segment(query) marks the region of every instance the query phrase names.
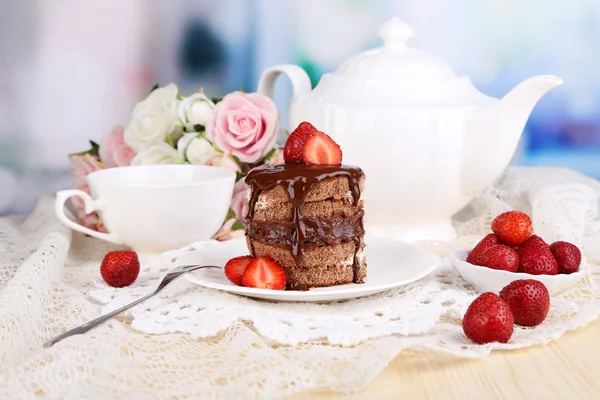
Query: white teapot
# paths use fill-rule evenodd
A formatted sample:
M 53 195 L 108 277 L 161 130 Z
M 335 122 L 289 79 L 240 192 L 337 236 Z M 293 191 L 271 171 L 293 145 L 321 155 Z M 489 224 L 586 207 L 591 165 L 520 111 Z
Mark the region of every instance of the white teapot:
M 330 135 L 342 147 L 344 163 L 360 166 L 366 174 L 365 223 L 368 234 L 392 237 L 410 241 L 425 239 L 451 240 L 455 235 L 450 219 L 481 190 L 499 176 L 511 160 L 526 122 L 534 106 L 545 93 L 563 82 L 559 77 L 549 75 L 537 76 L 520 83 L 500 100 L 484 95 L 475 88 L 467 76 L 458 76 L 445 61 L 429 53 L 409 47 L 406 42 L 414 35 L 413 29 L 398 18 L 393 18 L 381 27 L 378 34 L 383 41 L 382 47 L 362 52 L 348 59 L 333 73 L 325 73 L 313 91 L 305 70 L 293 65 L 274 66 L 263 71 L 259 82 L 258 91 L 271 97 L 276 78 L 283 72 L 292 80 L 293 92 L 290 107 L 290 128 L 294 129 L 301 121 L 309 121 L 318 129 Z

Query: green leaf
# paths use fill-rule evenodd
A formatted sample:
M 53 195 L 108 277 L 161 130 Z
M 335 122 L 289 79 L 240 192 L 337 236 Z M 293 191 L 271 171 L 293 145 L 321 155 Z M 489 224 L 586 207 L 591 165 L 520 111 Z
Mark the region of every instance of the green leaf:
M 215 104 L 216 104 L 221 101 L 222 101 L 223 97 L 211 97 L 211 101 Z
M 182 159 L 178 157 L 176 158 L 172 161 L 172 164 L 189 164 L 188 162 L 183 159 Z
M 276 148 L 272 148 L 264 157 L 263 160 L 265 160 L 269 158 L 275 154 L 276 150 Z
M 246 175 L 238 171 L 236 171 L 236 182 L 237 182 L 244 178 L 245 176 Z
M 232 157 L 232 158 L 240 168 L 243 168 L 243 165 L 240 159 L 236 156 L 232 154 L 229 155 Z
M 216 142 L 213 142 L 211 143 L 214 149 L 219 152 L 223 153 L 223 151 L 217 146 Z M 202 137 L 206 138 L 205 136 Z
M 244 225 L 238 220 L 236 220 L 232 226 L 232 230 L 242 230 L 244 229 Z
M 91 140 L 89 140 L 90 146 L 91 144 L 91 149 L 85 153 L 92 155 L 99 155 L 99 144 Z
M 193 126 L 194 130 L 197 132 L 204 132 L 205 130 L 204 126 L 199 124 L 197 124 Z
M 236 218 L 236 215 L 234 210 L 230 207 L 225 218 L 225 221 Z
M 175 145 L 172 137 L 168 132 L 165 136 L 165 142 L 171 146 L 171 147 L 175 147 Z
M 153 93 L 152 92 L 160 87 L 159 83 L 156 83 L 151 89 L 149 93 Z

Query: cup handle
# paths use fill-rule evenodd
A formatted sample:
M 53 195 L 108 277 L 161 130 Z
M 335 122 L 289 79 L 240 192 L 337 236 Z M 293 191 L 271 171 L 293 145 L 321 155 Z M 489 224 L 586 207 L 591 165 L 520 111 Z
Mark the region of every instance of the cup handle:
M 96 238 L 116 244 L 122 244 L 122 243 L 115 234 L 109 233 L 102 233 L 85 227 L 69 219 L 65 213 L 64 206 L 68 199 L 73 196 L 78 196 L 84 200 L 84 209 L 87 214 L 97 210 L 98 208 L 93 199 L 88 194 L 83 191 L 75 189 L 70 189 L 57 192 L 55 204 L 55 212 L 59 220 L 68 227 L 72 229 Z
M 292 97 L 292 101 L 302 95 L 311 91 L 311 84 L 309 76 L 302 68 L 295 65 L 288 64 L 286 65 L 278 65 L 267 68 L 261 74 L 258 85 L 257 92 L 272 98 L 275 82 L 282 73 L 288 76 L 292 84 L 293 93 Z

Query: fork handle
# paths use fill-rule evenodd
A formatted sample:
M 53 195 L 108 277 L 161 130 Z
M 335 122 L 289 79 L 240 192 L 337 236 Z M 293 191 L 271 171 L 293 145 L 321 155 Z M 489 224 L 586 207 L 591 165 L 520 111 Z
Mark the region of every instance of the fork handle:
M 122 307 L 72 329 L 62 334 L 57 336 L 44 344 L 43 347 L 48 348 L 60 341 L 71 336 L 86 333 L 97 326 L 112 318 L 137 305 L 158 293 L 161 290 L 159 289 L 128 304 Z
M 47 348 L 64 339 L 74 335 L 86 333 L 97 326 L 119 314 L 137 305 L 160 292 L 173 282 L 182 276 L 187 273 L 206 268 L 220 268 L 212 265 L 187 265 L 175 268 L 172 272 L 167 273 L 156 289 L 151 293 L 136 300 L 129 304 L 81 325 L 53 338 L 44 344 L 43 347 Z

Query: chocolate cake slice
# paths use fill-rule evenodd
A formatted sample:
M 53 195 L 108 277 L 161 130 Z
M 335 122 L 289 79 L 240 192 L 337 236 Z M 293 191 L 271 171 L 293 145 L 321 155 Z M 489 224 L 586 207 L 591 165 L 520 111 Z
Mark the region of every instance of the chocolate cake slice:
M 278 262 L 286 272 L 288 288 L 297 289 L 308 287 L 330 286 L 351 283 L 361 283 L 366 275 L 366 263 L 363 253 L 364 248 L 363 203 L 361 197 L 365 176 L 360 168 L 342 165 L 312 165 L 287 163 L 283 164 L 267 164 L 251 170 L 245 179 L 248 186 L 248 213 L 246 219 L 246 236 L 249 249 L 253 257 L 269 256 Z

